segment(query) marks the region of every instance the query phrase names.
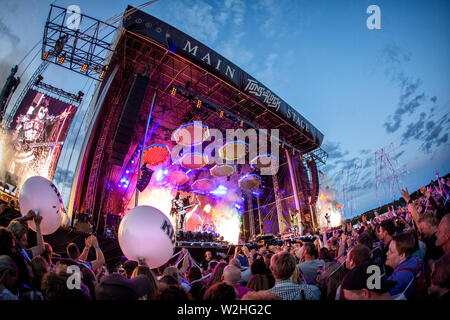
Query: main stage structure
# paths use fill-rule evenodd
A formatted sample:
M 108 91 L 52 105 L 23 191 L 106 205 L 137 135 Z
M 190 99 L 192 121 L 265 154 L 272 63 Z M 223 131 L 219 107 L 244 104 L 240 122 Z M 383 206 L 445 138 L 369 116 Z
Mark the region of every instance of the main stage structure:
M 221 211 L 224 203 L 234 203 L 233 210 L 238 213 L 241 239 L 246 241 L 260 234 L 289 232 L 292 223 L 291 216 L 295 215 L 299 223 L 300 233 L 304 234 L 316 228 L 314 209 L 318 196 L 319 184 L 318 169 L 326 163 L 327 154 L 320 148 L 324 135 L 299 113 L 264 85 L 224 57 L 192 37 L 145 12 L 128 7 L 111 43 L 97 39 L 86 52 L 95 52 L 95 44 L 107 54 L 103 62 L 96 59 L 92 69 L 87 62 L 89 55 L 81 57 L 77 50 L 65 47 L 49 61 L 58 64 L 64 54 L 62 65 L 71 62 L 66 67 L 79 70 L 99 79 L 86 119 L 86 131 L 78 134 L 83 134 L 83 144 L 76 164 L 67 210 L 71 222 L 84 215 L 92 224 L 98 233 L 104 233 L 112 221 L 118 221 L 134 204 L 156 205 L 152 202 L 169 202 L 180 192 L 195 197 L 196 210 L 200 220 L 208 220 L 206 216 L 222 217 L 221 224 L 228 223 Z M 270 176 L 259 176 L 259 188 L 244 191 L 240 186 L 241 177 L 260 173 L 250 163 L 233 165 L 233 173 L 223 177 L 212 176 L 210 170 L 215 164 L 206 164 L 198 168 L 189 168 L 166 157 L 152 168 L 153 176 L 147 189 L 159 190 L 146 197 L 144 193 L 136 200 L 136 186 L 141 176 L 140 170 L 146 152 L 172 151 L 177 142 L 171 139 L 176 130 L 197 122 L 208 128 L 231 129 L 279 129 L 279 172 Z M 72 38 L 78 35 L 62 25 L 55 27 L 50 13 L 47 25 L 58 31 L 57 36 L 68 43 L 76 43 Z M 173 171 L 186 176 L 187 180 L 170 189 L 162 183 Z M 202 192 L 194 187 L 200 181 L 211 181 L 214 187 Z M 44 37 L 43 55 L 51 51 L 48 47 L 51 42 L 47 31 Z M 274 137 L 267 135 L 267 144 L 272 145 Z M 239 195 L 239 200 L 234 200 L 230 193 Z M 62 8 L 52 5 L 54 13 Z M 211 218 L 213 222 L 220 218 Z

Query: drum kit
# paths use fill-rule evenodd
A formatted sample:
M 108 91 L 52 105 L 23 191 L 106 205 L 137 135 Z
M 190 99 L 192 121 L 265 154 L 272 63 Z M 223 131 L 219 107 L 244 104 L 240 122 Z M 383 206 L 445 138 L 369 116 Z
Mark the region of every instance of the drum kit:
M 190 203 L 190 196 L 184 197 L 181 195 L 180 190 L 188 191 L 195 194 L 210 195 L 217 186 L 214 180 L 205 178 L 197 179 L 189 185 L 190 180 L 188 173 L 193 170 L 200 170 L 210 163 L 207 155 L 199 152 L 187 152 L 182 155 L 178 162 L 169 167 L 162 182 L 179 191 L 172 201 L 171 216 L 176 216 L 177 220 L 176 226 L 177 231 L 184 231 L 186 218 L 189 209 L 197 205 L 197 203 Z M 249 149 L 248 144 L 241 140 L 237 140 L 226 143 L 218 149 L 218 154 L 226 163 L 218 163 L 209 169 L 210 176 L 216 178 L 226 178 L 229 180 L 231 176 L 237 172 L 240 174 L 240 167 L 237 171 L 237 161 L 243 159 L 247 154 Z M 172 134 L 172 138 L 176 143 L 187 147 L 201 144 L 210 137 L 209 127 L 199 122 L 192 122 L 181 126 Z M 269 154 L 264 154 L 256 157 L 250 161 L 251 168 L 253 169 L 253 173 L 244 174 L 238 181 L 239 188 L 246 192 L 255 192 L 261 189 L 261 177 L 254 173 L 255 171 L 270 167 L 275 157 Z M 161 165 L 167 161 L 170 157 L 171 153 L 167 145 L 161 144 L 153 144 L 144 149 L 143 158 L 150 166 L 156 166 Z M 212 226 L 208 226 L 204 231 L 214 231 Z

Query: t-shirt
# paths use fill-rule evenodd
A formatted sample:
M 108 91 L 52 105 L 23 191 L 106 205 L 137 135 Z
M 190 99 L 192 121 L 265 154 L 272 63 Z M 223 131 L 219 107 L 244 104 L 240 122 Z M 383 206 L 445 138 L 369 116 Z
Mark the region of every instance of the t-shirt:
M 240 254 L 237 257 L 237 258 L 240 262 L 242 267 L 248 267 L 249 265 L 247 258 L 247 257 L 244 256 Z
M 247 292 L 252 292 L 255 290 L 242 286 L 238 285 L 234 285 L 234 287 L 238 293 L 238 297 L 239 301 Z
M 249 280 L 252 275 L 251 270 L 250 268 L 242 268 L 241 271 L 241 281 L 240 279 L 239 284 L 246 284 Z
M 314 284 L 316 283 L 317 271 L 319 266 L 323 266 L 325 264 L 324 260 L 315 259 L 315 260 L 310 261 L 306 261 L 297 265 L 299 269 L 303 275 L 308 284 Z

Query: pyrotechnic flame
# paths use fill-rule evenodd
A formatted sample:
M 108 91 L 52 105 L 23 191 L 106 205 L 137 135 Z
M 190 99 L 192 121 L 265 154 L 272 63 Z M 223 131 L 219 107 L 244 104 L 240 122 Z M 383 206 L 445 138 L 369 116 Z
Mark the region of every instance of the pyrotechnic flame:
M 317 213 L 319 226 L 324 228 L 328 227 L 328 224 L 325 215 L 328 214 L 330 220 L 329 227 L 335 227 L 340 225 L 342 220 L 342 214 L 339 208 L 340 207 L 336 202 L 336 191 L 332 188 L 328 188 L 322 187 L 320 190 L 320 195 L 319 199 L 317 203 Z
M 171 222 L 174 227 L 175 225 L 175 216 L 171 217 L 170 213 L 172 205 L 171 199 L 172 201 L 173 197 L 171 193 L 172 189 L 153 186 L 149 186 L 143 192 L 139 194 L 139 205 L 145 205 L 152 206 L 158 209 L 166 215 Z M 131 202 L 130 200 L 130 205 L 132 205 Z
M 330 224 L 332 227 L 336 227 L 340 225 L 341 223 L 341 214 L 338 212 L 333 210 L 329 213 L 330 217 Z
M 239 240 L 240 227 L 241 223 L 240 221 L 239 214 L 236 209 L 232 206 L 220 205 L 215 207 L 214 223 L 216 228 L 216 232 L 223 236 L 225 241 L 227 241 L 233 244 L 237 244 Z

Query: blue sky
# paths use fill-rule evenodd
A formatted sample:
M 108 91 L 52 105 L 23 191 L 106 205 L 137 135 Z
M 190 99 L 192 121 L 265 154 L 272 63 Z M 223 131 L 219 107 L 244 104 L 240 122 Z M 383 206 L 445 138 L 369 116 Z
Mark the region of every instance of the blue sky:
M 371 209 L 378 205 L 375 189 L 374 151 L 387 147 L 395 168 L 401 168 L 401 183 L 412 191 L 432 179 L 436 170 L 443 174 L 450 172 L 450 144 L 448 138 L 450 123 L 450 1 L 402 0 L 277 1 L 161 0 L 143 9 L 187 33 L 222 54 L 263 83 L 302 114 L 326 136 L 322 147 L 330 154 L 326 167 L 321 170 L 334 179 L 338 192 L 342 187 L 342 174 L 351 176 L 359 171 L 358 180 L 346 185 L 353 188 L 354 206 L 353 214 Z M 0 19 L 0 81 L 6 77 L 5 71 L 20 60 L 41 38 L 51 1 L 33 0 L 18 1 L 0 0 L 0 10 L 4 13 Z M 79 5 L 83 13 L 104 20 L 123 11 L 128 4 L 137 6 L 145 1 L 71 1 L 55 1 L 60 6 Z M 87 78 L 51 65 L 44 74 L 45 82 L 56 84 L 71 92 L 91 88 L 82 107 L 86 109 L 94 87 Z M 377 4 L 381 10 L 381 30 L 369 30 L 366 26 L 367 6 Z M 35 60 L 24 75 L 23 84 L 40 62 Z M 380 203 L 392 200 L 392 195 L 380 193 Z M 83 112 L 79 112 L 72 126 L 80 125 Z M 21 74 L 28 60 L 18 69 Z M 362 169 L 352 169 L 362 165 Z

